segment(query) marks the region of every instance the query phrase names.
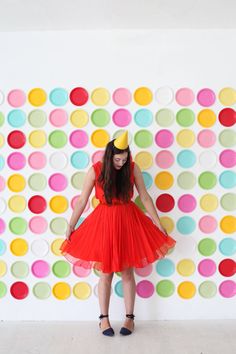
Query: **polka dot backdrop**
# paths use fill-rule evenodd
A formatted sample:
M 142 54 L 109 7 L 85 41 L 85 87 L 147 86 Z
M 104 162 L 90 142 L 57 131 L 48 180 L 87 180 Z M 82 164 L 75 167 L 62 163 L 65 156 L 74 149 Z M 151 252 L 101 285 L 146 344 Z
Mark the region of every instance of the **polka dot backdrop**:
M 176 247 L 164 258 L 141 269 L 135 268 L 137 296 L 145 302 L 154 297 L 169 298 L 178 297 L 185 301 L 195 297 L 210 299 L 217 296 L 225 300 L 235 297 L 236 291 L 235 274 L 236 232 L 236 196 L 235 192 L 236 178 L 235 168 L 236 162 L 236 133 L 234 129 L 236 120 L 236 89 L 226 86 L 217 91 L 213 88 L 194 89 L 186 87 L 173 89 L 169 86 L 156 88 L 140 86 L 132 89 L 128 87 L 117 87 L 113 89 L 101 87 L 89 89 L 85 87 L 64 88 L 56 87 L 47 92 L 45 88 L 35 87 L 27 92 L 23 89 L 13 88 L 7 92 L 1 91 L 0 119 L 0 257 L 0 299 L 24 300 L 31 297 L 46 301 L 51 298 L 59 301 L 68 299 L 85 300 L 97 295 L 98 271 L 69 264 L 60 253 L 60 246 L 63 241 L 68 221 L 82 188 L 86 172 L 91 165 L 102 158 L 107 142 L 118 135 L 126 128 L 129 132 L 129 142 L 134 159 L 141 169 L 146 187 L 152 197 L 165 228 L 177 241 Z M 92 194 L 76 227 L 80 225 L 86 217 L 99 203 Z M 117 272 L 112 292 L 117 298 L 123 298 L 121 274 Z M 135 203 L 146 212 L 136 191 Z

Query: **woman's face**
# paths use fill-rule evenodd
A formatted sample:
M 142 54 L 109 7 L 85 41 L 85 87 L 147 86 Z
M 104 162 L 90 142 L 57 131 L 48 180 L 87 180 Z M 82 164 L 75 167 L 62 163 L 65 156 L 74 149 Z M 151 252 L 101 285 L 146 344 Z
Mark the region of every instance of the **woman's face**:
M 121 154 L 117 154 L 113 155 L 113 164 L 114 168 L 118 170 L 122 168 L 122 166 L 126 163 L 128 155 L 128 152 L 125 152 Z

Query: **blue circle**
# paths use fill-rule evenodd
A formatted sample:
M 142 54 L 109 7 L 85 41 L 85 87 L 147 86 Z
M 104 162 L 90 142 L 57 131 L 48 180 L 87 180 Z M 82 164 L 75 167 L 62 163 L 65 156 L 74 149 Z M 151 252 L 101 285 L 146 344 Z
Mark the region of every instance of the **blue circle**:
M 148 189 L 152 186 L 153 182 L 152 176 L 147 172 L 142 172 L 143 177 L 146 188 Z
M 184 216 L 184 217 L 179 218 L 176 225 L 179 232 L 183 234 L 188 234 L 192 233 L 195 229 L 196 227 L 196 223 L 194 219 L 192 217 L 188 216 Z
M 232 188 L 236 186 L 236 173 L 232 171 L 228 170 L 226 170 L 220 174 L 219 181 L 222 187 L 228 189 Z
M 156 266 L 156 270 L 159 275 L 164 276 L 170 276 L 174 273 L 175 269 L 175 266 L 172 260 L 165 258 L 166 259 L 161 259 L 161 260 L 157 262 Z
M 235 254 L 236 252 L 236 240 L 235 240 L 232 238 L 225 238 L 220 242 L 219 247 L 220 251 L 223 255 L 227 256 L 231 256 Z
M 9 112 L 7 118 L 9 124 L 13 127 L 20 127 L 24 125 L 26 121 L 26 115 L 24 111 L 17 109 L 16 109 Z
M 189 168 L 193 166 L 196 162 L 196 156 L 194 152 L 190 150 L 186 149 L 179 152 L 177 156 L 177 161 L 180 166 L 184 168 Z
M 3 157 L 3 156 L 0 155 L 0 170 L 2 170 L 3 169 L 5 165 L 5 161 Z
M 3 255 L 4 254 L 6 250 L 6 246 L 5 242 L 1 239 L 0 240 L 0 255 Z
M 50 92 L 49 98 L 52 104 L 56 106 L 62 106 L 66 104 L 68 100 L 68 94 L 66 90 L 62 88 L 56 88 Z
M 71 164 L 72 164 L 74 168 L 79 169 L 83 169 L 87 167 L 89 163 L 89 156 L 86 152 L 80 151 L 76 151 L 78 152 L 73 153 L 71 157 Z
M 150 126 L 153 120 L 153 115 L 151 111 L 147 109 L 141 109 L 137 111 L 134 116 L 134 119 L 137 125 L 141 127 L 146 127 Z
M 121 279 L 120 281 L 118 281 L 115 285 L 115 290 L 116 294 L 120 297 L 124 297 L 123 291 L 123 287 Z

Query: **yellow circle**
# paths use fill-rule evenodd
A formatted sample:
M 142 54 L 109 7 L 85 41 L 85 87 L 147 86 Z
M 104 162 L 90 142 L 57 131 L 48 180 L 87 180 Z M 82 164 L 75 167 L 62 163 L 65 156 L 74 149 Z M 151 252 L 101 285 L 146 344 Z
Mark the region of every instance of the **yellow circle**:
M 179 131 L 176 137 L 176 140 L 180 146 L 187 147 L 189 147 L 193 145 L 195 141 L 195 135 L 193 131 L 188 129 L 184 129 L 180 131 Z
M 195 283 L 193 283 L 189 281 L 185 281 L 181 283 L 180 283 L 177 290 L 180 297 L 181 297 L 185 299 L 189 299 L 193 297 L 195 297 L 194 296 L 196 292 L 196 288 L 194 284 Z
M 87 125 L 87 124 L 89 120 L 89 116 L 87 112 L 81 109 L 79 109 L 72 112 L 70 118 L 72 124 L 76 127 L 81 128 Z
M 47 99 L 47 97 L 46 93 L 43 89 L 39 88 L 35 88 L 31 90 L 28 95 L 28 99 L 31 105 L 36 106 L 40 106 L 44 105 Z
M 4 145 L 5 141 L 4 137 L 0 132 L 0 147 L 2 147 Z
M 108 90 L 104 88 L 97 88 L 93 90 L 91 94 L 91 100 L 95 105 L 99 106 L 103 106 L 107 104 L 109 102 L 110 98 L 110 94 Z
M 7 266 L 5 262 L 4 261 L 0 261 L 0 277 L 2 277 L 6 274 L 7 268 Z
M 216 121 L 216 115 L 212 110 L 208 109 L 202 109 L 198 114 L 197 118 L 200 125 L 207 128 L 208 127 L 210 127 L 214 125 Z
M 212 194 L 209 193 L 202 196 L 200 200 L 200 205 L 203 210 L 209 212 L 211 212 L 217 209 L 218 205 L 218 199 L 216 195 Z
M 88 283 L 84 282 L 79 282 L 75 284 L 73 288 L 73 293 L 75 296 L 76 297 L 81 300 L 85 300 L 90 297 L 92 292 L 91 287 Z
M 134 100 L 140 105 L 145 106 L 151 103 L 153 99 L 153 95 L 151 90 L 149 88 L 145 87 L 139 87 L 134 93 Z
M 13 254 L 17 256 L 21 256 L 25 255 L 28 251 L 28 244 L 26 240 L 21 238 L 17 238 L 13 240 L 10 245 L 10 249 Z
M 66 299 L 70 296 L 71 292 L 71 289 L 69 284 L 64 282 L 58 282 L 53 286 L 52 291 L 53 294 L 57 299 L 62 300 Z
M 22 175 L 18 174 L 14 174 L 9 177 L 7 182 L 8 186 L 9 189 L 14 192 L 20 192 L 25 189 L 26 183 L 25 179 Z
M 168 234 L 171 234 L 172 230 L 173 232 L 174 226 L 174 221 L 169 217 L 163 216 L 165 217 L 160 217 L 161 224 L 166 230 Z
M 102 129 L 98 129 L 93 132 L 91 136 L 91 141 L 95 147 L 97 147 L 102 148 L 106 146 L 109 141 L 110 137 L 107 131 Z
M 174 179 L 172 174 L 166 171 L 164 171 L 159 173 L 158 173 L 155 178 L 155 183 L 158 188 L 162 190 L 170 189 L 174 182 Z
M 54 240 L 51 245 L 51 249 L 52 253 L 53 253 L 57 256 L 61 256 L 61 252 L 60 247 L 64 240 L 63 238 L 58 238 Z
M 145 170 L 149 169 L 153 164 L 153 157 L 151 153 L 144 151 L 142 151 L 137 154 L 136 154 L 134 159 L 137 164 L 140 168 L 140 169 Z
M 220 226 L 223 232 L 230 234 L 236 231 L 236 217 L 235 217 L 231 215 L 226 215 L 228 216 L 223 217 L 220 222 Z
M 92 202 L 92 207 L 95 208 L 100 204 L 99 198 L 98 200 L 95 196 L 92 198 L 91 204 Z
M 63 196 L 58 195 L 53 197 L 52 197 L 49 203 L 49 205 L 52 211 L 54 211 L 56 213 L 61 213 L 65 212 L 68 208 L 68 200 Z
M 222 104 L 226 106 L 228 106 L 232 105 L 236 103 L 236 90 L 232 89 L 234 88 L 226 87 L 228 88 L 223 88 L 219 93 L 219 99 Z
M 26 209 L 26 205 L 27 205 L 25 197 L 18 195 L 14 195 L 16 196 L 13 196 L 9 199 L 8 204 L 9 208 L 14 212 L 18 213 L 22 212 Z
M 45 145 L 47 141 L 47 137 L 45 131 L 41 130 L 35 130 L 31 132 L 29 136 L 29 141 L 32 146 L 36 148 L 39 148 Z
M 177 266 L 177 270 L 180 275 L 184 276 L 188 276 L 192 275 L 195 271 L 196 268 L 194 262 L 190 259 L 182 259 L 182 260 L 178 262 Z

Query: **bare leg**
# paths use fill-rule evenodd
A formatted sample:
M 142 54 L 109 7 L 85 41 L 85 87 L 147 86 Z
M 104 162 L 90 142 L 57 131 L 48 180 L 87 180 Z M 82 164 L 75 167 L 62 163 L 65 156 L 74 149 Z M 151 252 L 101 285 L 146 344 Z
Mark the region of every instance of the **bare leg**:
M 109 306 L 111 290 L 111 285 L 114 273 L 105 273 L 101 272 L 100 277 L 98 284 L 98 293 L 99 297 L 100 313 L 105 315 L 109 314 Z M 110 325 L 109 318 L 105 317 L 106 318 L 101 319 L 101 326 L 102 330 L 104 330 L 111 326 Z
M 126 314 L 133 314 L 134 308 L 135 299 L 136 291 L 136 285 L 135 281 L 133 268 L 129 268 L 121 272 L 123 285 L 124 297 L 126 312 Z M 124 325 L 124 326 L 132 331 L 133 329 L 133 320 L 128 318 L 126 318 Z

